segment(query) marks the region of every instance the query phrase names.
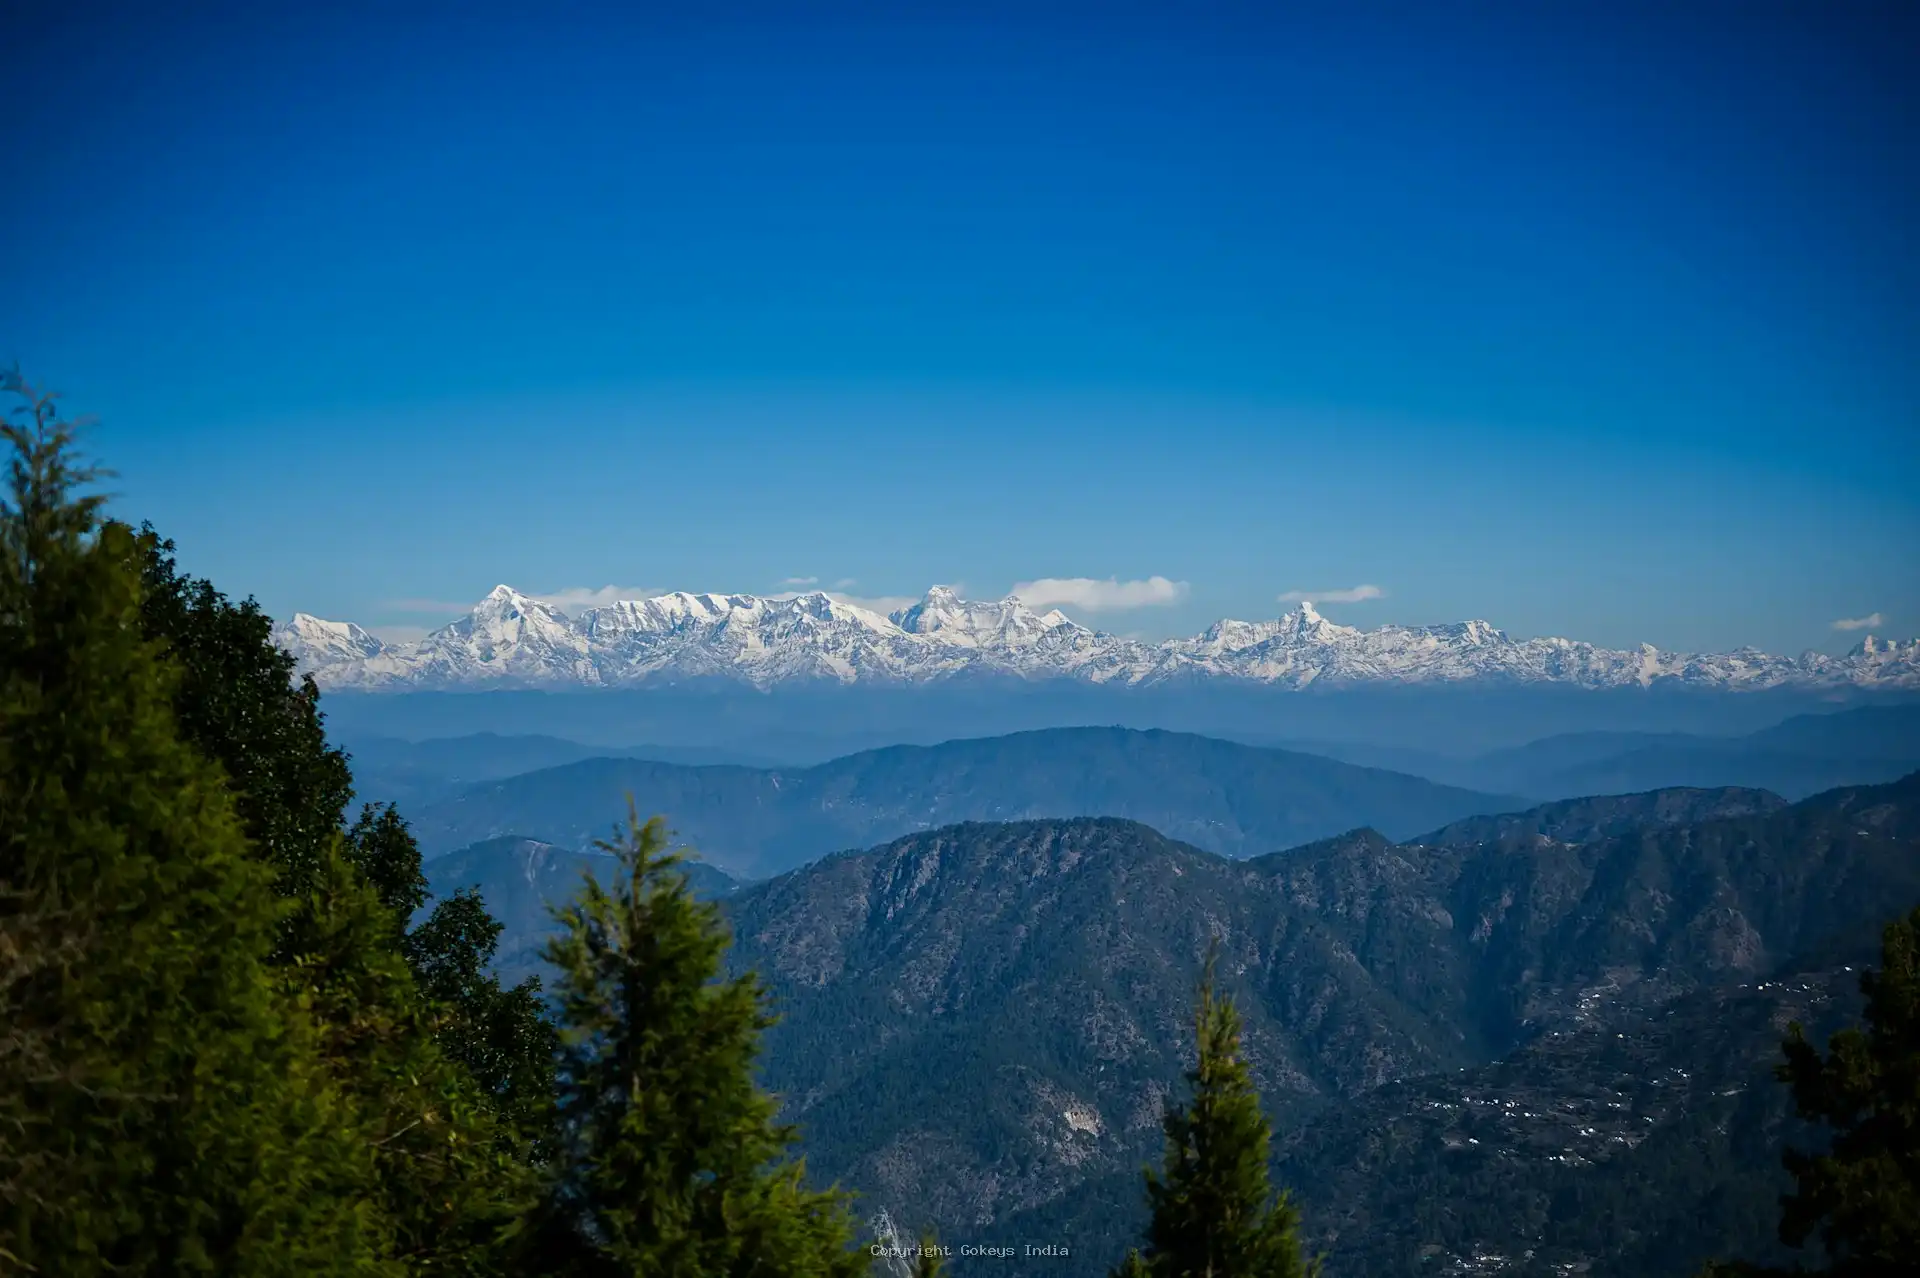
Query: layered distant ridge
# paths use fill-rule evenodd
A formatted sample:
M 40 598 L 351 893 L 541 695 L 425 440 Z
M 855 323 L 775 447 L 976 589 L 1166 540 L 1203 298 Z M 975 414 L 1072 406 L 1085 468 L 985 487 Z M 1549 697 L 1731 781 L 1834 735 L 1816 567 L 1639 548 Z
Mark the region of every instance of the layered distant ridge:
M 411 643 L 385 643 L 357 625 L 298 614 L 276 628 L 275 638 L 323 688 L 365 690 L 521 688 L 617 688 L 724 678 L 762 689 L 793 682 L 922 684 L 971 674 L 1137 687 L 1184 680 L 1231 679 L 1278 687 L 1499 682 L 1607 688 L 1671 684 L 1729 690 L 1845 688 L 1920 689 L 1920 639 L 1894 643 L 1869 636 L 1843 657 L 1813 652 L 1785 658 L 1746 648 L 1723 654 L 1672 653 L 1651 646 L 1616 651 L 1562 638 L 1513 639 L 1486 621 L 1366 630 L 1332 623 L 1307 603 L 1280 619 L 1260 622 L 1221 620 L 1194 637 L 1147 643 L 1091 629 L 1056 611 L 1036 613 L 1013 596 L 994 602 L 967 601 L 938 586 L 912 607 L 885 616 L 814 592 L 785 598 L 679 593 L 613 603 L 571 615 L 502 584 L 460 619 Z

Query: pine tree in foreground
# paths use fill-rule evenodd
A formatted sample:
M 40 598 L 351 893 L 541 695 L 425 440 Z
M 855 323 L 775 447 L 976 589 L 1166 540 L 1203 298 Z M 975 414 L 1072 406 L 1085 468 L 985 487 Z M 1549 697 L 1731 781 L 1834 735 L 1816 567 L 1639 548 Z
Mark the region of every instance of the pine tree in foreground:
M 1217 946 L 1207 957 L 1195 1014 L 1198 1061 L 1188 1078 L 1194 1094 L 1187 1109 L 1170 1108 L 1164 1121 L 1166 1144 L 1163 1170 L 1146 1174 L 1151 1217 L 1145 1250 L 1132 1252 L 1114 1272 L 1120 1278 L 1304 1278 L 1319 1272 L 1319 1262 L 1304 1260 L 1298 1237 L 1298 1214 L 1284 1192 L 1274 1195 L 1269 1176 L 1270 1129 L 1241 1050 L 1241 1020 L 1231 1001 L 1218 993 L 1215 981 Z
M 1835 1033 L 1824 1056 L 1807 1038 L 1798 1022 L 1790 1025 L 1778 1077 L 1791 1086 L 1800 1117 L 1828 1125 L 1833 1137 L 1824 1155 L 1788 1149 L 1783 1160 L 1796 1181 L 1796 1191 L 1782 1198 L 1781 1242 L 1798 1249 L 1817 1236 L 1830 1259 L 1824 1270 L 1779 1271 L 1739 1263 L 1710 1265 L 1705 1273 L 1727 1278 L 1810 1271 L 1841 1278 L 1886 1278 L 1913 1273 L 1920 1250 L 1920 908 L 1883 929 L 1881 968 L 1863 973 L 1860 986 L 1866 997 L 1865 1026 Z
M 367 1205 L 374 1172 L 367 1134 L 331 1082 L 310 1017 L 270 962 L 282 913 L 269 868 L 252 854 L 222 776 L 179 739 L 170 702 L 178 674 L 139 626 L 141 588 L 128 529 L 99 523 L 99 498 L 80 494 L 95 476 L 74 459 L 72 427 L 12 376 L 5 385 L 28 405 L 0 427 L 12 455 L 0 518 L 0 1060 L 0 1259 L 6 1269 L 81 1278 L 107 1274 L 370 1275 L 400 1272 L 384 1262 L 384 1222 Z
M 751 1075 L 760 1035 L 771 1023 L 761 988 L 752 977 L 721 978 L 727 933 L 714 905 L 695 900 L 659 817 L 640 824 L 630 805 L 625 838 L 599 846 L 616 858 L 617 876 L 609 888 L 589 875 L 575 901 L 558 915 L 566 930 L 544 954 L 555 971 L 562 1032 L 559 1150 L 548 1208 L 529 1249 L 553 1272 L 590 1278 L 840 1277 L 866 1273 L 869 1258 L 852 1247 L 854 1225 L 843 1195 L 806 1189 L 803 1163 L 788 1157 L 793 1131 L 775 1123 L 776 1102 L 757 1088 Z

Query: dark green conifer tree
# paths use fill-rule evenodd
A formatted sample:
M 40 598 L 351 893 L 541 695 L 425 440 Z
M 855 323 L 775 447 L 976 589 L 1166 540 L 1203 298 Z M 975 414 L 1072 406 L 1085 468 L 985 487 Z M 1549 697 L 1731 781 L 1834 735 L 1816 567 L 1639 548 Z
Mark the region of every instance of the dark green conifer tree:
M 505 1272 L 507 1228 L 533 1205 L 537 1181 L 512 1141 L 502 1139 L 491 1108 L 469 1073 L 447 1056 L 430 1030 L 427 1008 L 393 939 L 396 917 L 361 871 L 348 841 L 336 835 L 315 867 L 315 882 L 291 936 L 292 972 L 320 1027 L 322 1055 L 356 1108 L 375 1155 L 379 1205 L 387 1220 L 392 1252 L 412 1274 L 480 1276 Z
M 174 546 L 145 524 L 137 534 L 135 560 L 142 580 L 141 623 L 148 637 L 162 643 L 179 672 L 174 684 L 174 711 L 182 739 L 224 770 L 250 841 L 273 867 L 281 894 L 304 900 L 335 835 L 341 829 L 353 791 L 347 757 L 326 741 L 317 688 L 310 677 L 295 682 L 293 658 L 271 642 L 272 622 L 251 598 L 235 604 L 209 582 L 179 574 L 173 558 Z
M 869 1258 L 852 1247 L 853 1223 L 841 1194 L 807 1189 L 802 1165 L 787 1155 L 793 1132 L 775 1123 L 776 1103 L 756 1087 L 751 1073 L 760 1035 L 771 1023 L 762 989 L 752 977 L 720 979 L 727 933 L 714 905 L 695 900 L 658 817 L 641 826 L 631 805 L 625 838 L 600 846 L 617 858 L 618 876 L 608 888 L 589 875 L 576 902 L 558 914 L 567 931 L 548 945 L 545 957 L 556 970 L 563 1039 L 560 1102 L 561 1149 L 539 1250 L 555 1271 L 591 1278 L 714 1278 L 719 1275 L 847 1276 L 865 1273 Z
M 272 622 L 251 598 L 235 603 L 209 582 L 179 573 L 172 544 L 147 525 L 136 536 L 138 569 L 144 585 L 141 619 L 148 636 L 165 644 L 180 672 L 173 701 L 184 739 L 224 769 L 252 843 L 274 868 L 277 888 L 296 903 L 282 928 L 297 928 L 299 911 L 309 908 L 335 840 L 345 830 L 351 860 L 392 916 L 391 934 L 383 942 L 405 956 L 431 1013 L 426 1024 L 448 1057 L 471 1071 L 482 1096 L 525 1156 L 537 1159 L 547 1142 L 556 1038 L 543 1016 L 537 979 L 504 990 L 488 970 L 498 929 L 476 898 L 445 900 L 409 935 L 408 924 L 428 899 L 419 846 L 396 808 L 366 806 L 348 828 L 352 786 L 348 757 L 326 741 L 319 691 L 310 677 L 294 680 L 295 660 L 272 641 Z M 294 957 L 283 945 L 280 960 Z
M 386 1274 L 384 1222 L 370 1207 L 373 1151 L 356 1113 L 331 1085 L 311 1019 L 269 962 L 281 914 L 270 871 L 251 851 L 221 775 L 179 739 L 171 705 L 178 674 L 140 628 L 141 586 L 127 529 L 99 522 L 100 498 L 81 492 L 98 477 L 75 458 L 72 426 L 12 375 L 3 386 L 27 402 L 0 427 L 9 457 L 7 498 L 0 502 L 0 1028 L 0 1254 L 11 1268 L 72 1278 L 111 1274 Z
M 414 916 L 430 897 L 421 854 L 408 826 L 393 804 L 382 807 L 366 806 L 346 835 L 350 859 L 358 874 L 371 888 L 395 925 L 393 940 L 402 938 Z
M 1865 1025 L 1834 1034 L 1824 1055 L 1807 1039 L 1799 1023 L 1790 1025 L 1778 1078 L 1791 1086 L 1800 1117 L 1829 1127 L 1832 1143 L 1822 1155 L 1788 1149 L 1783 1160 L 1796 1181 L 1796 1191 L 1782 1198 L 1781 1242 L 1798 1249 L 1816 1238 L 1824 1245 L 1827 1266 L 1818 1270 L 1777 1271 L 1739 1263 L 1708 1266 L 1707 1274 L 1727 1276 L 1814 1272 L 1840 1278 L 1885 1278 L 1913 1273 L 1920 1254 L 1920 908 L 1883 930 L 1881 965 L 1860 978 L 1866 1000 Z
M 1216 990 L 1217 949 L 1209 951 L 1196 1008 L 1197 1065 L 1188 1077 L 1194 1093 L 1188 1108 L 1170 1108 L 1164 1121 L 1166 1149 L 1162 1171 L 1146 1173 L 1151 1216 L 1145 1251 L 1131 1253 L 1115 1272 L 1125 1278 L 1305 1278 L 1318 1272 L 1320 1263 L 1304 1260 L 1298 1236 L 1298 1214 L 1284 1192 L 1274 1195 L 1269 1170 L 1271 1133 L 1241 1049 L 1241 1021 L 1233 1003 Z
M 503 926 L 488 913 L 476 890 L 462 889 L 438 903 L 430 915 L 407 935 L 402 945 L 421 994 L 435 1014 L 436 1038 L 447 1055 L 464 1067 L 516 1139 L 526 1160 L 537 1165 L 549 1158 L 553 1141 L 555 1064 L 559 1043 L 556 1028 L 544 1011 L 538 978 L 528 978 L 509 989 L 489 970 Z

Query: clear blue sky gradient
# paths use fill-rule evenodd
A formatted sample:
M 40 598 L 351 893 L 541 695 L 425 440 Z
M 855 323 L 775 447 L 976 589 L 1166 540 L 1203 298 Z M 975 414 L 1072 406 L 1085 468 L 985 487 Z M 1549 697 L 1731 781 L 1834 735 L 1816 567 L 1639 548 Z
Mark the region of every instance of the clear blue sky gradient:
M 1082 617 L 1121 632 L 1184 633 L 1219 615 L 1275 616 L 1280 592 L 1379 584 L 1386 598 L 1323 610 L 1355 625 L 1484 617 L 1514 632 L 1695 649 L 1845 647 L 1831 621 L 1881 612 L 1884 634 L 1920 632 L 1920 4 L 1515 4 L 1008 6 L 629 6 L 244 5 L 164 24 L 140 7 L 34 2 L 12 31 L 1 133 L 13 179 L 0 209 L 0 354 L 100 419 L 93 446 L 118 472 L 116 510 L 175 536 L 187 567 L 274 610 L 423 626 L 503 580 L 535 592 L 605 585 L 768 592 L 787 577 L 855 578 L 854 595 L 910 595 L 939 580 L 990 596 L 1032 577 L 1168 577 L 1191 584 L 1179 605 Z

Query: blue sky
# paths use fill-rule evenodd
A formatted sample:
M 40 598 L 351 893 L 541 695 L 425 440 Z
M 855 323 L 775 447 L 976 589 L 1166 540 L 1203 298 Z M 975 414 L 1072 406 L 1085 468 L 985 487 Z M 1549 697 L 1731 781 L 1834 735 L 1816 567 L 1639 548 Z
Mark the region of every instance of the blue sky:
M 1513 632 L 1687 648 L 1837 649 L 1860 637 L 1832 624 L 1880 614 L 1879 632 L 1920 635 L 1920 148 L 1920 10 L 1911 5 L 1604 5 L 692 6 L 680 17 L 578 5 L 240 6 L 161 26 L 143 7 L 40 3 L 11 42 L 9 103 L 0 125 L 15 180 L 0 210 L 0 355 L 100 419 L 92 445 L 118 472 L 116 509 L 173 535 L 187 567 L 267 606 L 400 628 L 433 625 L 498 582 L 572 599 L 602 587 L 773 592 L 795 578 L 879 600 L 954 581 L 983 596 L 1039 580 L 1113 582 L 1034 588 L 1102 627 L 1155 636 L 1282 610 L 1287 593 L 1374 594 L 1322 610 L 1354 625 L 1485 617 Z

